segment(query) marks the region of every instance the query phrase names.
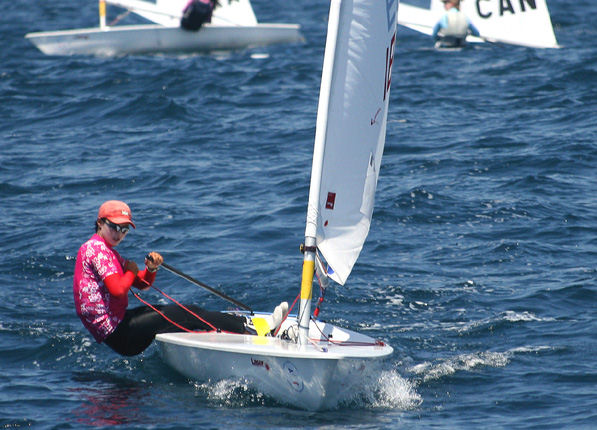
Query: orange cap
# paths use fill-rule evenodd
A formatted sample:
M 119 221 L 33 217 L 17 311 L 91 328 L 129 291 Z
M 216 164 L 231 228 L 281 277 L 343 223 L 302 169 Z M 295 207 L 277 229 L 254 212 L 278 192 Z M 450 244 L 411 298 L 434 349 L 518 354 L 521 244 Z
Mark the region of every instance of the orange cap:
M 105 218 L 112 222 L 116 224 L 122 224 L 126 223 L 130 224 L 134 228 L 136 228 L 132 220 L 132 213 L 128 205 L 121 201 L 115 200 L 111 200 L 105 202 L 100 206 L 98 214 L 98 219 Z

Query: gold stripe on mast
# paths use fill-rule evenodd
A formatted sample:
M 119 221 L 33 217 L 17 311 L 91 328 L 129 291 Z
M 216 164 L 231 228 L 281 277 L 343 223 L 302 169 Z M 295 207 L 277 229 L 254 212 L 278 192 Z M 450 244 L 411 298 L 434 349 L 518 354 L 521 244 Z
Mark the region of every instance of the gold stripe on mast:
M 100 28 L 105 28 L 106 26 L 106 4 L 105 0 L 99 0 L 99 24 Z

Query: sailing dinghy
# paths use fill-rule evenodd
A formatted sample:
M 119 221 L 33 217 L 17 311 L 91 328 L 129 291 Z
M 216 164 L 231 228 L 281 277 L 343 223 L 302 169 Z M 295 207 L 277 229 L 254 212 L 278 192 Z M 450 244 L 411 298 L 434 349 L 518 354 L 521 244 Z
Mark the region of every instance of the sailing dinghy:
M 481 38 L 470 35 L 466 38 L 468 42 L 482 42 L 486 41 L 517 45 L 536 48 L 559 48 L 554 32 L 548 8 L 545 0 L 462 0 L 460 9 L 472 22 L 480 32 Z M 412 29 L 418 32 L 431 36 L 434 27 L 445 11 L 442 0 L 431 0 L 429 10 L 402 3 L 398 17 L 398 24 Z
M 331 0 L 317 119 L 305 234 L 304 254 L 299 311 L 283 321 L 279 331 L 283 336 L 260 336 L 214 332 L 192 333 L 188 332 L 157 334 L 156 340 L 164 361 L 182 374 L 199 381 L 215 381 L 227 379 L 242 379 L 255 389 L 283 403 L 309 410 L 332 408 L 349 399 L 364 382 L 378 376 L 382 361 L 394 352 L 392 347 L 371 337 L 318 320 L 311 316 L 312 287 L 315 268 L 326 283 L 327 276 L 339 284 L 344 284 L 361 250 L 369 230 L 376 187 L 385 140 L 391 77 L 399 0 Z M 323 274 L 321 255 L 332 269 Z
M 133 54 L 162 53 L 181 53 L 237 50 L 282 43 L 296 43 L 304 41 L 298 24 L 264 24 L 258 23 L 249 0 L 219 0 L 219 4 L 214 10 L 211 23 L 203 25 L 199 32 L 187 31 L 180 28 L 180 21 L 184 7 L 188 0 L 158 0 L 154 2 L 143 0 L 99 0 L 100 27 L 59 31 L 29 33 L 25 37 L 46 55 L 81 55 L 114 56 Z M 123 8 L 154 23 L 153 24 L 131 25 L 106 25 L 106 8 L 107 4 Z

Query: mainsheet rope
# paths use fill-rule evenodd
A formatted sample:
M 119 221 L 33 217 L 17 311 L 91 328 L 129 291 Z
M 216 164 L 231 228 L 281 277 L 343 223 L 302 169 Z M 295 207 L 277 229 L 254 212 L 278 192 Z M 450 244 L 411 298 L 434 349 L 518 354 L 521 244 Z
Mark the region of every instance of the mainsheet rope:
M 171 324 L 188 333 L 206 333 L 219 330 L 215 326 L 202 318 L 196 314 L 192 311 L 181 305 L 178 305 L 199 320 L 209 326 L 213 330 L 193 330 L 186 328 L 169 318 L 161 311 L 150 303 L 142 299 L 137 293 L 133 291 L 133 295 L 142 303 L 149 307 L 159 314 L 167 321 Z
M 179 324 L 168 317 L 164 313 L 148 302 L 143 299 L 134 291 L 132 291 L 134 296 L 141 302 L 149 307 L 160 315 L 166 320 L 175 326 L 184 331 L 192 333 L 207 332 L 209 331 L 198 331 L 189 329 Z M 217 331 L 218 329 L 210 323 L 193 312 L 172 298 L 167 295 L 156 287 L 152 286 L 155 289 L 178 305 L 180 307 L 213 329 L 210 331 Z

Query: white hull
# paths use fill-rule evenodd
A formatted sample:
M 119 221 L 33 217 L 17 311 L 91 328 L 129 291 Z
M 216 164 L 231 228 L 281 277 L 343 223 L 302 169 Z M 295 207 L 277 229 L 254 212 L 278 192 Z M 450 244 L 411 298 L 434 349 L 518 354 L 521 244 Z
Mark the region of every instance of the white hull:
M 254 26 L 217 26 L 205 24 L 199 32 L 190 32 L 177 28 L 151 24 L 100 28 L 79 29 L 48 32 L 30 33 L 24 36 L 46 55 L 81 55 L 114 56 L 130 54 L 163 53 L 182 53 L 237 50 L 280 43 L 292 43 L 304 41 L 297 25 L 291 24 L 258 24 Z
M 325 323 L 311 321 L 310 336 L 313 342 L 303 347 L 281 338 L 221 333 L 170 333 L 157 335 L 156 339 L 165 362 L 182 374 L 197 381 L 215 381 L 227 379 L 244 379 L 255 389 L 283 403 L 309 410 L 319 410 L 332 408 L 348 398 L 363 384 L 377 375 L 381 362 L 394 351 L 389 345 L 378 343 L 370 337 Z M 289 316 L 282 326 L 282 331 L 290 325 L 296 323 L 295 317 Z M 323 340 L 321 332 L 335 341 Z

